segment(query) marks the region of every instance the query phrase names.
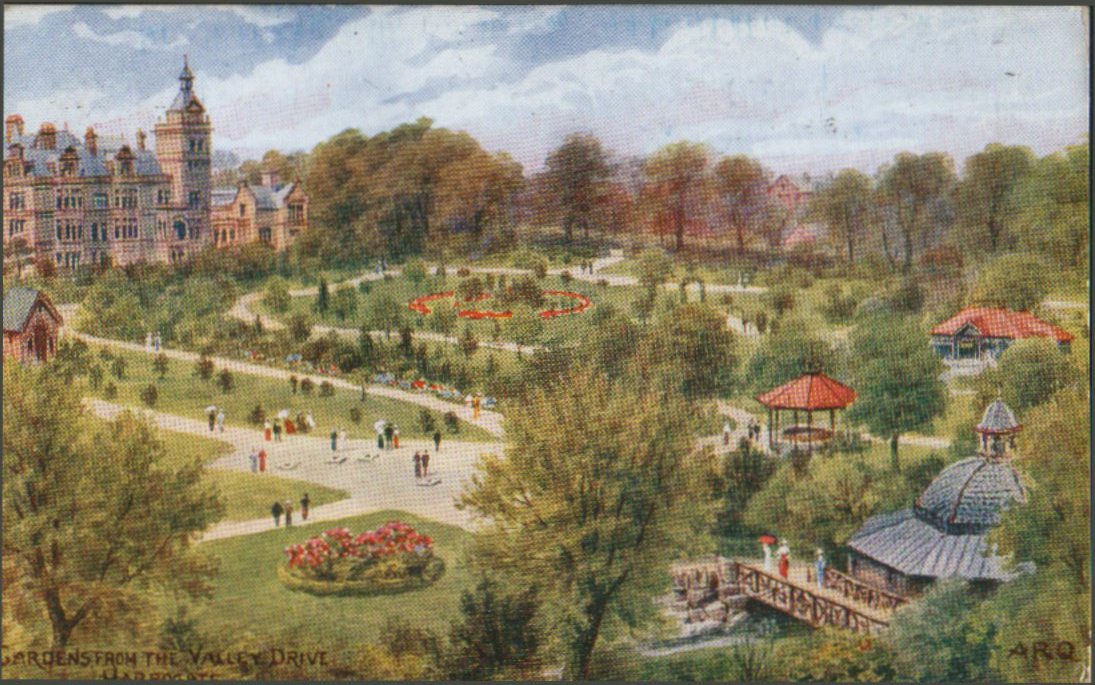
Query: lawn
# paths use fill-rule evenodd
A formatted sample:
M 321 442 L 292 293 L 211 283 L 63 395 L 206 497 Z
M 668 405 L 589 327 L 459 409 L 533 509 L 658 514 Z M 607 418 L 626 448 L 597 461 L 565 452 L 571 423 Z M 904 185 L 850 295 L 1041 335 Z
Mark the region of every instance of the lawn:
M 221 494 L 226 507 L 224 520 L 229 521 L 249 520 L 266 516 L 272 502 L 288 500 L 296 502 L 304 492 L 308 492 L 312 508 L 350 497 L 348 492 L 308 482 L 265 474 L 206 468 L 206 482 L 213 484 Z M 228 443 L 213 439 L 170 431 L 160 430 L 160 437 L 165 446 L 169 464 L 176 465 L 189 462 L 196 458 L 207 464 L 232 451 Z
M 131 405 L 143 405 L 139 395 L 141 389 L 154 382 L 159 394 L 154 410 L 200 419 L 206 418 L 205 407 L 214 404 L 225 411 L 227 425 L 250 426 L 248 418 L 255 405 L 260 403 L 267 415 L 272 416 L 285 407 L 295 416 L 298 411 L 312 411 L 317 424 L 315 435 L 324 436 L 337 426 L 345 429 L 349 437 L 371 439 L 375 437 L 372 425 L 382 417 L 398 425 L 402 436 L 408 438 L 425 438 L 433 435 L 423 432 L 419 424 L 420 407 L 409 403 L 370 395 L 361 403 L 359 391 L 337 388 L 331 397 L 319 397 L 317 387 L 309 396 L 292 393 L 288 381 L 240 373 L 233 374 L 235 387 L 228 393 L 222 392 L 214 380 L 202 381 L 195 374 L 195 364 L 171 359 L 165 378 L 159 380 L 152 368 L 153 355 L 116 349 L 115 354 L 127 360 L 127 368 L 124 379 L 120 381 L 107 374 L 96 395 L 101 397 L 108 380 L 116 385 L 118 392 L 116 401 Z M 493 436 L 477 426 L 461 421 L 459 434 L 451 436 L 466 441 L 494 441 Z M 359 407 L 363 418 L 359 424 L 354 424 L 349 416 L 351 407 Z M 440 412 L 432 412 L 436 425 L 443 425 Z
M 460 593 L 471 585 L 470 575 L 462 562 L 464 551 L 471 540 L 471 534 L 461 529 L 395 511 L 383 511 L 330 522 L 296 526 L 204 543 L 200 549 L 221 559 L 214 598 L 197 606 L 194 614 L 201 632 L 227 639 L 251 637 L 253 643 L 305 650 L 312 644 L 334 655 L 351 653 L 363 644 L 375 641 L 387 620 L 400 617 L 415 626 L 445 631 L 449 619 L 458 616 Z M 284 550 L 287 545 L 303 541 L 330 528 L 342 526 L 355 533 L 374 528 L 393 519 L 403 520 L 434 539 L 434 550 L 446 563 L 446 573 L 433 585 L 424 589 L 395 595 L 370 597 L 319 597 L 287 589 L 277 580 L 276 567 L 286 561 Z

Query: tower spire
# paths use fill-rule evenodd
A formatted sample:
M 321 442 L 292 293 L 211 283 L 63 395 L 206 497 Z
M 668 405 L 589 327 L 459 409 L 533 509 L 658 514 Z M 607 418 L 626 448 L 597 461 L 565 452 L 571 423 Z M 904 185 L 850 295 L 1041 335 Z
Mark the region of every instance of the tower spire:
M 184 66 L 179 76 L 180 84 L 180 91 L 188 95 L 192 91 L 194 76 L 188 65 L 188 55 L 184 54 Z

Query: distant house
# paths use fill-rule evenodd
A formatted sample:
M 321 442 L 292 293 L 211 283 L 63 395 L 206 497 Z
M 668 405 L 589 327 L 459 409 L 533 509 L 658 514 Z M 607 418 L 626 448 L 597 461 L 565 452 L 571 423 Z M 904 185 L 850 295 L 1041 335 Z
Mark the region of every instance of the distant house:
M 953 317 L 934 327 L 931 331 L 931 346 L 944 360 L 976 359 L 984 357 L 997 358 L 1013 341 L 1033 337 L 1042 337 L 1054 340 L 1066 353 L 1074 336 L 1063 329 L 1040 319 L 1027 312 L 1015 312 L 1000 308 L 972 307 L 961 311 Z
M 55 354 L 60 328 L 63 324 L 63 319 L 45 294 L 37 290 L 21 287 L 16 287 L 6 290 L 3 300 L 3 325 L 4 329 L 3 356 L 23 362 L 41 363 L 46 361 Z
M 802 249 L 816 247 L 824 236 L 825 232 L 822 225 L 815 223 L 800 223 L 788 231 L 784 235 L 782 244 L 784 250 L 789 250 Z
M 263 243 L 278 251 L 284 250 L 298 238 L 308 227 L 307 198 L 298 182 L 281 183 L 276 173 L 268 170 L 262 173 L 260 185 L 242 183 L 237 188 L 217 189 L 212 191 L 212 213 L 213 241 L 216 246 L 222 248 L 257 242 Z
M 797 182 L 787 175 L 781 175 L 769 185 L 767 192 L 768 196 L 778 201 L 790 212 L 795 213 L 802 207 L 812 194 L 807 188 L 808 183 L 804 180 Z

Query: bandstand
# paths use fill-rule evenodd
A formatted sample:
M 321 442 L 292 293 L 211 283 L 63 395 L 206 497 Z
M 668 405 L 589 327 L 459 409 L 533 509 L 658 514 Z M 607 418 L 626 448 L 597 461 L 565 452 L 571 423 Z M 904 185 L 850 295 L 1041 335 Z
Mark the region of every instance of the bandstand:
M 835 432 L 835 411 L 846 409 L 857 397 L 857 393 L 851 388 L 819 372 L 810 372 L 757 397 L 757 401 L 768 409 L 768 449 L 774 449 L 785 441 L 797 445 L 804 445 L 811 453 L 814 444 L 829 442 Z M 820 411 L 829 411 L 829 428 L 813 425 L 813 413 Z M 780 413 L 789 409 L 792 413 L 792 424 L 780 431 Z M 799 424 L 799 412 L 805 412 L 807 422 L 804 426 Z

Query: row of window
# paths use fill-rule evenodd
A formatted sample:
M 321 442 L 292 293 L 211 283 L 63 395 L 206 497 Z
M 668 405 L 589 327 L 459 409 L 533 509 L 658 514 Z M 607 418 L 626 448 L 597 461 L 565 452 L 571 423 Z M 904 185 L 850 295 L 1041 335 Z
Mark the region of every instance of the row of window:
M 189 139 L 189 152 L 199 152 L 205 150 L 205 139 L 197 138 L 199 139 Z
M 21 210 L 26 208 L 25 201 L 25 195 L 22 193 L 13 193 L 9 193 L 9 199 L 8 206 L 9 210 Z
M 187 160 L 187 166 L 188 170 L 192 171 L 206 169 L 210 168 L 210 160 L 206 159 L 196 159 L 194 160 Z
M 54 255 L 58 267 L 70 268 L 74 268 L 78 266 L 80 259 L 80 252 L 59 252 Z
M 83 240 L 83 223 L 57 220 L 55 226 L 57 240 Z M 134 239 L 139 237 L 139 227 L 136 219 L 126 219 L 114 223 L 114 239 Z M 109 226 L 105 223 L 90 223 L 90 239 L 94 242 L 100 242 L 108 240 Z M 9 226 L 9 231 L 14 230 Z M 23 231 L 21 225 L 19 231 Z
M 25 220 L 19 219 L 13 219 L 9 221 L 9 238 L 17 235 L 21 235 L 25 228 Z

